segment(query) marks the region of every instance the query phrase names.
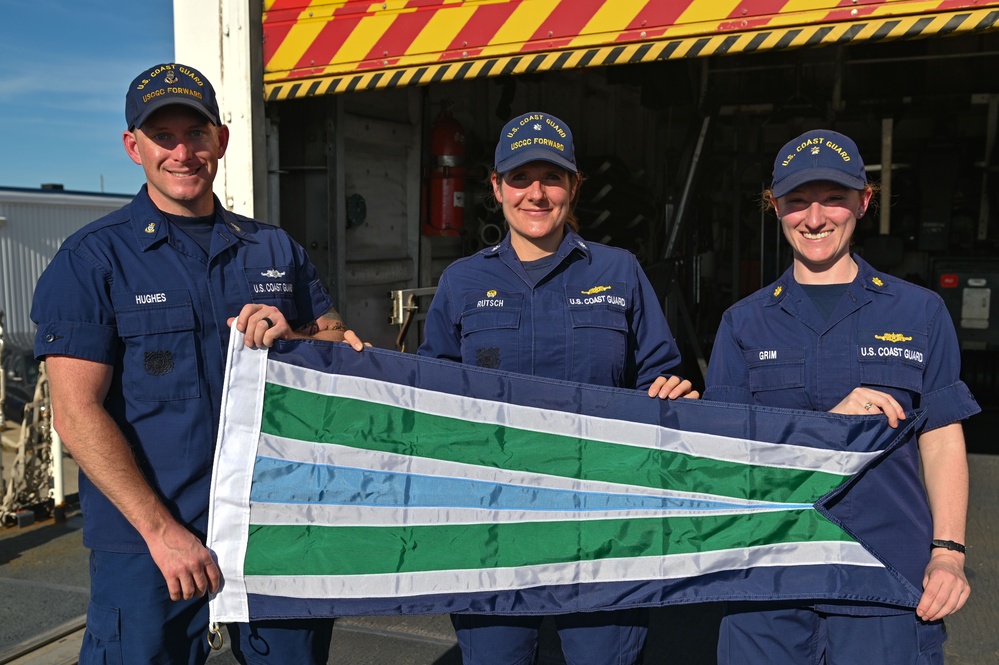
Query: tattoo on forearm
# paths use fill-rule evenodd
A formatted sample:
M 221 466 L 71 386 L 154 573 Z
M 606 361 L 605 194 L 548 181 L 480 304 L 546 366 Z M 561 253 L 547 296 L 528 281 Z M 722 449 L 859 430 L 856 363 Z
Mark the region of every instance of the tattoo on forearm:
M 331 331 L 345 332 L 347 328 L 334 308 L 333 307 L 316 319 L 298 329 L 299 333 L 309 336 L 314 336 L 320 332 Z

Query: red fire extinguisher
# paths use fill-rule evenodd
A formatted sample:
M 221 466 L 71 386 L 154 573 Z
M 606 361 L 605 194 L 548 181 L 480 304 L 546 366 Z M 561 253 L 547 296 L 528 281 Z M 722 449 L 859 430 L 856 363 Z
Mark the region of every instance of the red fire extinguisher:
M 457 236 L 463 227 L 465 184 L 465 138 L 462 126 L 452 117 L 449 111 L 445 108 L 437 116 L 432 127 L 430 145 L 431 168 L 429 176 L 429 209 L 423 229 L 424 235 L 440 235 Z

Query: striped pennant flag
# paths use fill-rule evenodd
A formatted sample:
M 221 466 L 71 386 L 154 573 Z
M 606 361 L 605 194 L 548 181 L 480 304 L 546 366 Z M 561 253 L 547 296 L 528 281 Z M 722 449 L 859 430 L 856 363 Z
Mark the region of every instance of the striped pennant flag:
M 217 556 L 226 582 L 210 602 L 213 622 L 324 616 L 451 613 L 544 614 L 739 599 L 845 599 L 912 607 L 918 602 L 923 567 L 928 559 L 928 521 L 908 491 L 886 491 L 905 472 L 915 416 L 896 432 L 879 417 L 853 417 L 687 400 L 667 402 L 633 391 L 541 379 L 374 349 L 357 353 L 345 345 L 302 340 L 278 343 L 270 352 L 244 348 L 241 334 L 232 332 L 215 464 L 208 545 Z

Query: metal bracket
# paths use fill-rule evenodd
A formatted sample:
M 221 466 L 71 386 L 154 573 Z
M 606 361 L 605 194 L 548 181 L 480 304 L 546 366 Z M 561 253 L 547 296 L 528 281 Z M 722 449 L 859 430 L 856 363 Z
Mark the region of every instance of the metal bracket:
M 437 287 L 421 287 L 423 288 L 392 290 L 387 293 L 392 302 L 391 313 L 389 319 L 389 324 L 401 326 L 396 341 L 396 345 L 399 350 L 405 351 L 405 338 L 413 321 L 417 319 L 417 315 L 420 310 L 417 298 L 435 295 Z

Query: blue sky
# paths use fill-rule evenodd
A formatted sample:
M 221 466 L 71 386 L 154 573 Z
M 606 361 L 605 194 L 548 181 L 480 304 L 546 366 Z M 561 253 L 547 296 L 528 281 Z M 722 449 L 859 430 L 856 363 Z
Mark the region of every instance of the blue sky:
M 0 0 L 0 186 L 37 188 L 43 183 L 62 183 L 67 190 L 101 192 L 115 193 L 134 194 L 144 182 L 141 168 L 130 161 L 122 148 L 124 94 L 130 81 L 148 66 L 174 60 L 172 0 Z

